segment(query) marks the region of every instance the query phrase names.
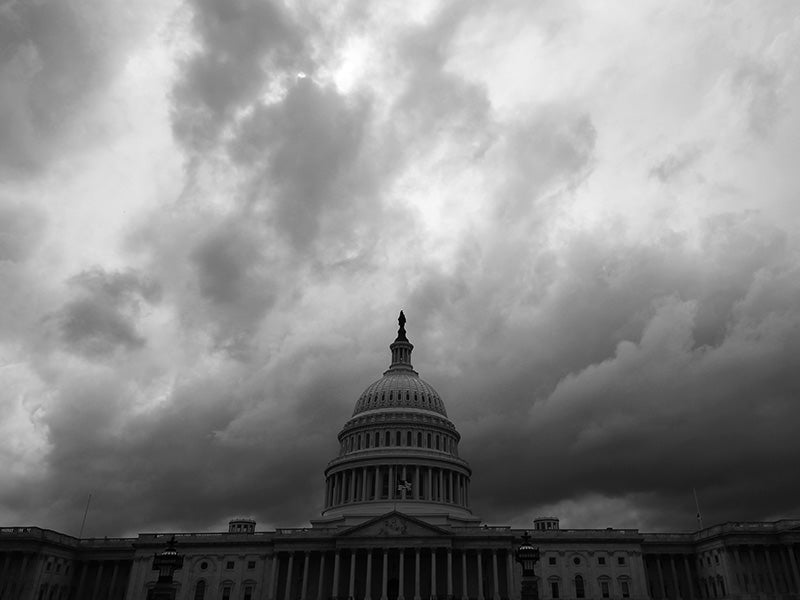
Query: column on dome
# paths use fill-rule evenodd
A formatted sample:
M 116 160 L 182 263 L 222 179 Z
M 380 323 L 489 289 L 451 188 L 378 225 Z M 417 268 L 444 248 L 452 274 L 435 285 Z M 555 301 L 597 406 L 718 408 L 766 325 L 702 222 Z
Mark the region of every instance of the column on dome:
M 438 502 L 445 502 L 444 485 L 443 487 L 444 481 L 444 470 L 440 468 L 438 471 L 439 490 L 438 497 Z
M 390 464 L 389 469 L 389 476 L 387 489 L 388 499 L 393 500 L 395 497 L 395 487 L 394 482 L 396 481 L 395 472 L 395 466 Z
M 426 500 L 434 500 L 433 493 L 433 485 L 432 487 L 433 477 L 432 468 L 427 466 L 427 490 L 428 494 Z
M 413 490 L 414 498 L 418 500 L 421 499 L 420 478 L 420 468 L 418 465 L 414 467 L 414 477 L 415 477 Z
M 373 552 L 371 548 L 367 549 L 366 574 L 365 591 L 364 600 L 371 600 L 372 574 L 372 556 Z
M 351 503 L 355 501 L 356 480 L 356 476 L 357 472 L 354 468 L 349 470 L 350 482 L 350 487 L 349 500 Z
M 372 468 L 374 472 L 373 485 L 373 491 L 374 495 L 373 496 L 374 500 L 378 500 L 380 497 L 379 493 L 380 491 L 379 485 L 380 481 L 380 475 L 379 468 L 380 467 L 376 466 Z
M 362 479 L 361 501 L 367 501 L 367 487 L 368 481 L 367 472 L 367 467 L 362 467 Z

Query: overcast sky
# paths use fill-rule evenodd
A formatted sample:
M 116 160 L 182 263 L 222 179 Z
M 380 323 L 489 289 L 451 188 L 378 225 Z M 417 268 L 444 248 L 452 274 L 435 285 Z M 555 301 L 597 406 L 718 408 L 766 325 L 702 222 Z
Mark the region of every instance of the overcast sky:
M 800 5 L 794 0 L 759 2 L 636 1 L 302 2 L 290 5 L 262 0 L 0 0 L 0 525 L 38 525 L 77 535 L 89 492 L 93 499 L 84 535 L 109 536 L 157 530 L 220 530 L 235 515 L 254 515 L 260 529 L 307 524 L 322 508 L 324 466 L 337 452 L 336 436 L 362 390 L 388 366 L 400 308 L 406 312 L 415 368 L 439 391 L 462 437 L 461 453 L 473 466 L 472 508 L 488 523 L 526 526 L 539 514 L 559 516 L 566 527 L 637 527 L 647 531 L 695 528 L 694 487 L 706 522 L 800 517 L 800 175 Z

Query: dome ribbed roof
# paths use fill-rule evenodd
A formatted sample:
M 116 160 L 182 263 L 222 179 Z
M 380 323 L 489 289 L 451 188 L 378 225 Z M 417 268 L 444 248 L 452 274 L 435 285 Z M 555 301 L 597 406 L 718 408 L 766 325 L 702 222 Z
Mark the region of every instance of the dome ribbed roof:
M 420 378 L 416 373 L 408 371 L 394 371 L 390 370 L 380 379 L 369 385 L 361 395 L 354 409 L 353 416 L 369 410 L 398 408 L 409 409 L 419 409 L 433 411 L 447 417 L 444 404 L 436 390 L 429 384 Z

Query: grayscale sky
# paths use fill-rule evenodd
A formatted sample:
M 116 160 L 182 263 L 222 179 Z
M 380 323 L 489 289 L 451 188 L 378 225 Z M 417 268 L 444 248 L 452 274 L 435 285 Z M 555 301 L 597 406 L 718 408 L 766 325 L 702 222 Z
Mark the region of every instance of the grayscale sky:
M 219 530 L 234 515 L 253 515 L 261 528 L 302 525 L 320 513 L 325 463 L 337 453 L 336 435 L 363 389 L 387 367 L 399 309 L 404 308 L 417 371 L 439 391 L 462 437 L 461 454 L 473 464 L 473 509 L 489 523 L 522 526 L 541 513 L 561 517 L 564 527 L 638 527 L 645 531 L 694 529 L 696 487 L 705 523 L 800 516 L 800 161 L 800 4 L 793 0 L 766 2 L 629 1 L 271 2 L 264 0 L 7 0 L 0 2 L 0 520 L 1 525 L 37 525 L 77 534 L 89 492 L 93 495 L 85 535 L 110 536 L 157 530 Z

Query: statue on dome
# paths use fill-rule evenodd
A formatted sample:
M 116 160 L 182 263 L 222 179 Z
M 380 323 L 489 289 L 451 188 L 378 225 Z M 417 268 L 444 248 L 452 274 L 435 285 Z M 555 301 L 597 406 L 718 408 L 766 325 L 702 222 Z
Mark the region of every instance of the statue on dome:
M 406 333 L 405 329 L 406 317 L 401 309 L 398 320 L 399 326 L 398 335 L 398 339 L 406 339 Z

